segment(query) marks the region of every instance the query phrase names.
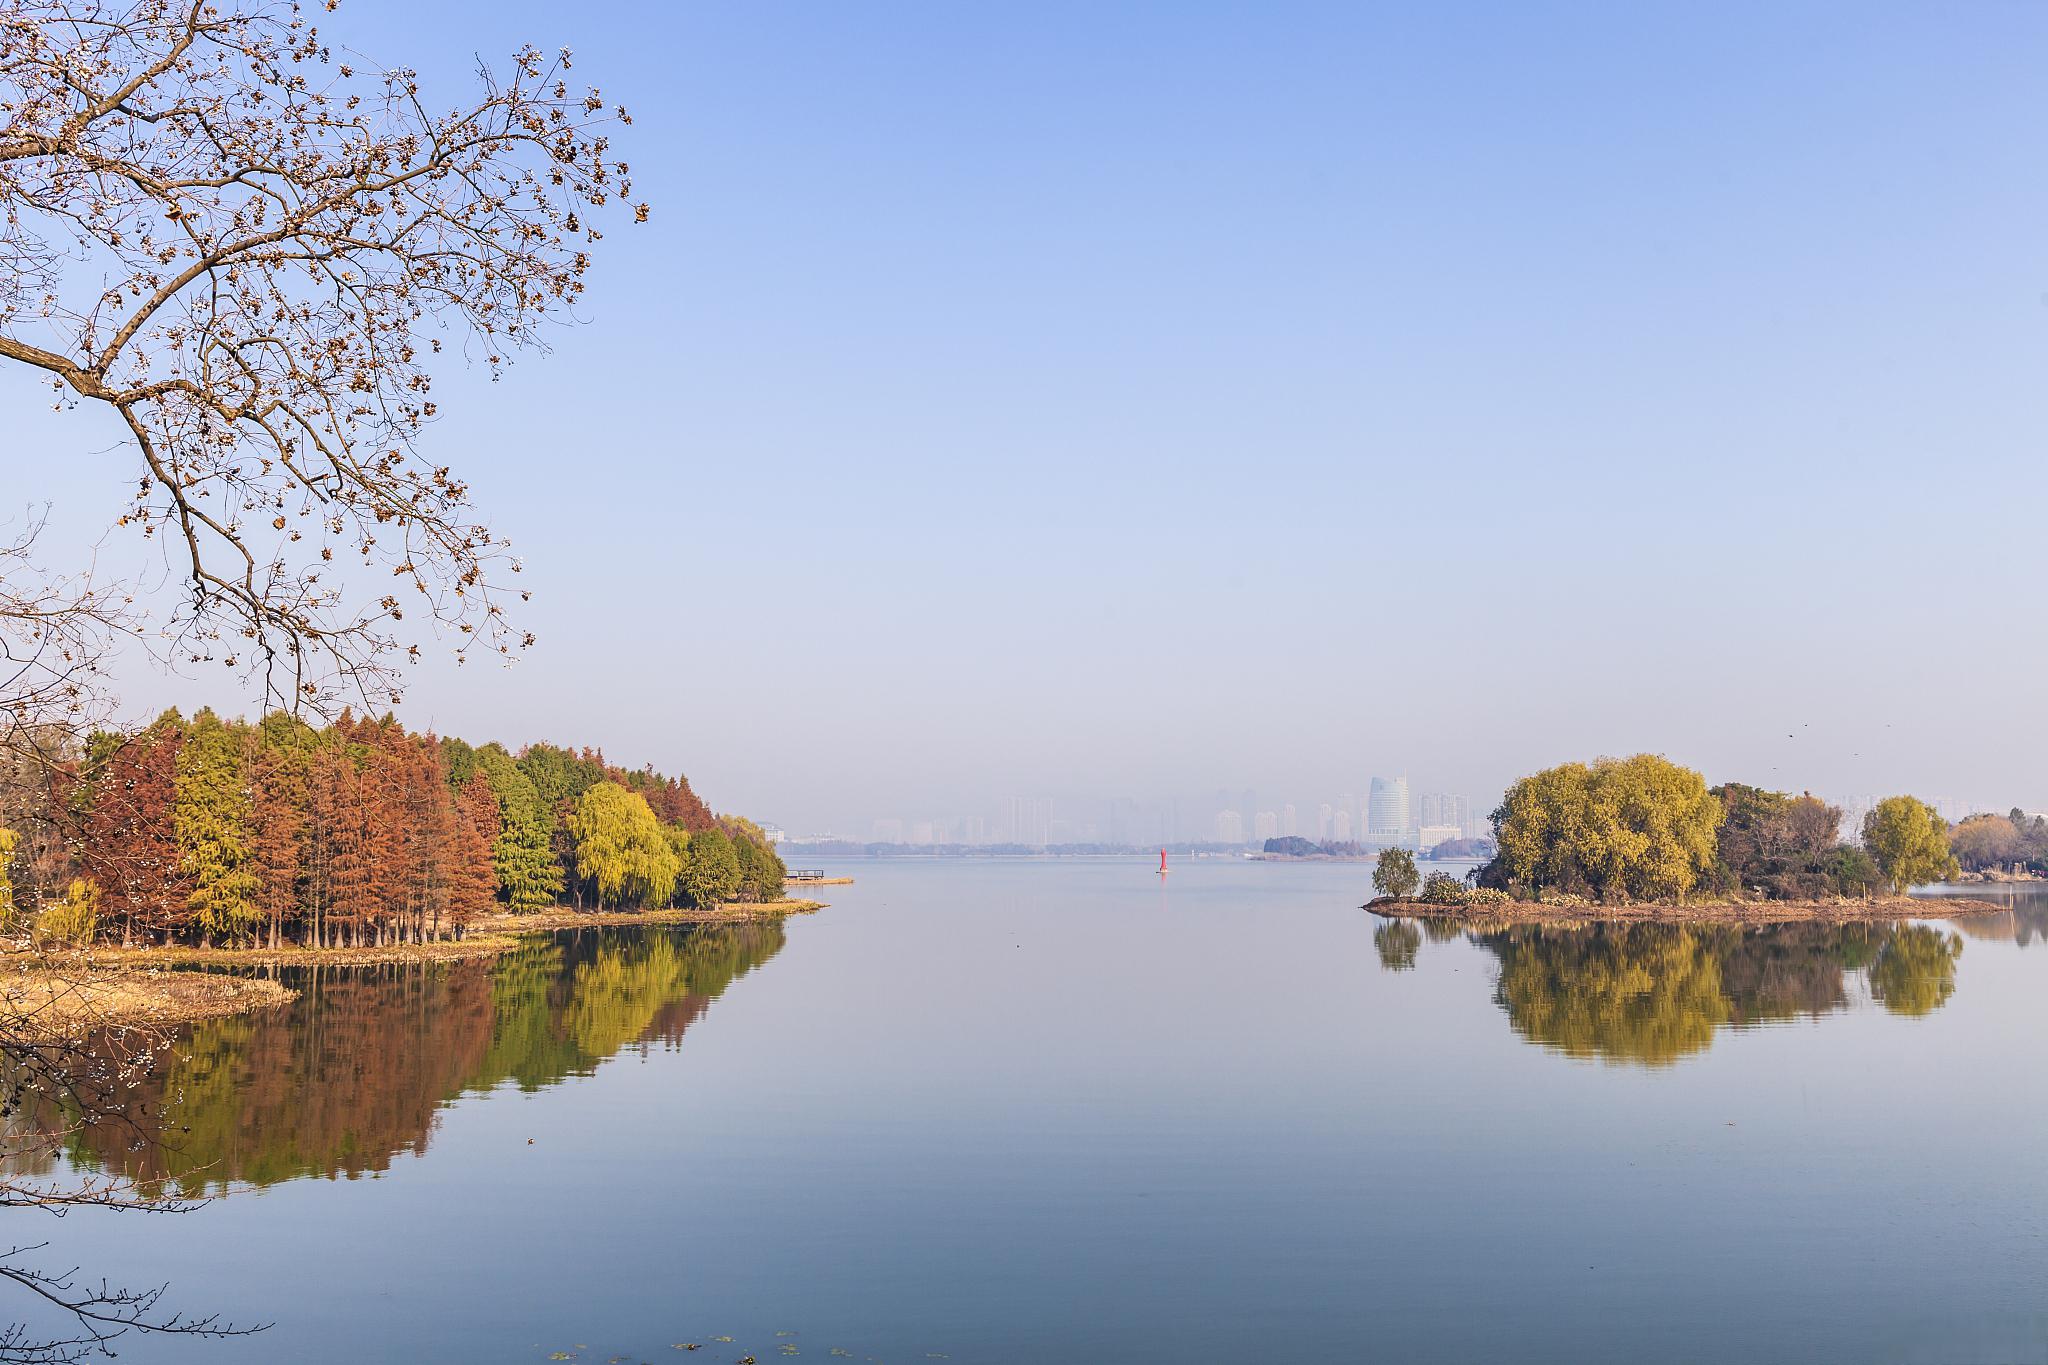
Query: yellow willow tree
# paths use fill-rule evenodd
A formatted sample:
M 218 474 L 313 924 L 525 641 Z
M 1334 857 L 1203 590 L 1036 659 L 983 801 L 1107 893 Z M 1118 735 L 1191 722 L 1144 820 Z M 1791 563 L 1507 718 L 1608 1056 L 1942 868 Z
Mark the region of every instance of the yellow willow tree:
M 1714 864 L 1723 809 L 1699 773 L 1655 755 L 1642 754 L 1625 759 L 1559 765 L 1516 781 L 1493 816 L 1499 852 L 1494 870 L 1503 883 L 1532 892 L 1560 891 L 1594 895 L 1609 901 L 1682 898 Z
M 592 786 L 579 799 L 567 822 L 574 842 L 578 877 L 592 884 L 600 905 L 620 905 L 630 901 L 645 905 L 665 905 L 673 896 L 682 863 L 644 797 L 615 783 L 604 780 Z
M 1941 881 L 1956 875 L 1960 865 L 1951 850 L 1946 823 L 1933 808 L 1911 796 L 1892 796 L 1881 801 L 1866 815 L 1862 830 L 1863 845 L 1896 891 L 1902 893 L 1917 884 Z
M 134 461 L 120 523 L 160 542 L 183 588 L 159 621 L 116 585 L 32 573 L 27 542 L 0 548 L 0 626 L 43 670 L 15 681 L 0 707 L 40 699 L 73 706 L 104 633 L 152 624 L 180 663 L 211 661 L 256 672 L 280 702 L 387 699 L 413 646 L 403 640 L 407 613 L 450 629 L 461 656 L 479 647 L 507 654 L 530 639 L 505 621 L 497 572 L 511 565 L 502 540 L 475 517 L 463 477 L 419 448 L 445 337 L 496 372 L 580 297 L 601 210 L 631 194 L 626 165 L 612 158 L 603 127 L 626 116 L 569 79 L 570 56 L 522 48 L 464 105 L 435 110 L 411 69 L 380 69 L 337 52 L 296 7 L 215 0 L 0 0 L 0 358 L 43 372 L 61 407 L 95 409 Z M 345 582 L 349 564 L 379 584 L 359 594 Z

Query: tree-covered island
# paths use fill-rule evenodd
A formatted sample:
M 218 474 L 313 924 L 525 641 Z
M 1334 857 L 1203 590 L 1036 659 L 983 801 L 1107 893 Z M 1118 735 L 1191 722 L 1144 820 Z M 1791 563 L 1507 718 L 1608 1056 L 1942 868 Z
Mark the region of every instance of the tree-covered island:
M 1590 911 L 1644 918 L 1756 919 L 1897 917 L 1912 886 L 1950 879 L 1961 870 L 1947 823 L 1930 806 L 1910 796 L 1887 797 L 1868 813 L 1855 840 L 1843 838 L 1843 811 L 1816 798 L 1730 782 L 1710 787 L 1701 774 L 1655 754 L 1559 765 L 1517 780 L 1490 817 L 1498 853 L 1464 880 L 1433 872 L 1417 886 L 1412 860 L 1376 876 L 1374 909 L 1397 914 L 1528 914 L 1545 918 Z M 1976 843 L 2006 851 L 2026 837 L 1984 827 L 1987 820 L 2020 831 L 2015 817 L 1975 817 L 1957 827 Z M 1947 900 L 1936 906 L 1913 901 L 1913 914 L 1981 909 L 1966 900 Z

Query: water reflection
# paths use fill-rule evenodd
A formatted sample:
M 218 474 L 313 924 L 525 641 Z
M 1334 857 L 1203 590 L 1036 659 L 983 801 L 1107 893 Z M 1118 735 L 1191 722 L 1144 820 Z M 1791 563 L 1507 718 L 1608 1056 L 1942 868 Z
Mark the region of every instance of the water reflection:
M 425 1151 L 438 1109 L 460 1095 L 509 1082 L 531 1092 L 584 1073 L 626 1048 L 673 1047 L 731 982 L 773 956 L 785 943 L 781 923 L 579 931 L 538 938 L 491 962 L 309 970 L 286 977 L 302 996 L 283 1011 L 193 1024 L 129 1108 L 138 1122 L 81 1128 L 70 1155 L 82 1166 L 193 1192 L 314 1175 L 355 1177 L 387 1169 L 396 1153 Z
M 2003 911 L 1971 916 L 1957 921 L 1958 927 L 1971 939 L 2011 942 L 2021 947 L 2048 942 L 2048 888 L 2039 883 L 2016 884 L 1977 884 L 1954 888 L 1949 894 L 1965 895 L 1974 900 L 1987 901 L 2004 906 Z
M 1951 930 L 1915 924 L 1788 924 L 1759 927 L 1591 923 L 1569 926 L 1516 926 L 1468 935 L 1500 961 L 1494 997 L 1515 1031 L 1530 1042 L 1575 1057 L 1660 1067 L 1707 1048 L 1718 1030 L 1838 1011 L 1851 1005 L 1851 977 L 1862 977 L 1871 998 L 1896 1015 L 1921 1016 L 1938 1008 L 1952 996 L 1963 939 Z
M 1402 919 L 1389 921 L 1377 927 L 1374 932 L 1374 943 L 1383 969 L 1393 971 L 1412 969 L 1416 964 L 1422 941 L 1422 933 L 1412 921 Z

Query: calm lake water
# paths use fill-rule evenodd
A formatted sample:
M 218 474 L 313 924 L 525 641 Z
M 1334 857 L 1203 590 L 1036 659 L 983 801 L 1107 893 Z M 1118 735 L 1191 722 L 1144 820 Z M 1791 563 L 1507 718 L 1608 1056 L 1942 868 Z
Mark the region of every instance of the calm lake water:
M 827 911 L 778 926 L 566 933 L 495 964 L 324 973 L 289 1011 L 195 1027 L 160 1086 L 173 1126 L 165 1141 L 81 1149 L 80 1165 L 226 1190 L 193 1214 L 161 1217 L 15 1215 L 14 1240 L 53 1239 L 50 1258 L 129 1284 L 169 1280 L 177 1306 L 276 1324 L 260 1337 L 222 1343 L 128 1340 L 128 1361 L 655 1361 L 806 1357 L 893 1361 L 1869 1361 L 2048 1360 L 2048 896 L 2015 896 L 2012 912 L 1953 926 L 1427 934 L 1366 915 L 1360 865 L 1187 863 L 1162 884 L 1142 860 L 857 862 Z

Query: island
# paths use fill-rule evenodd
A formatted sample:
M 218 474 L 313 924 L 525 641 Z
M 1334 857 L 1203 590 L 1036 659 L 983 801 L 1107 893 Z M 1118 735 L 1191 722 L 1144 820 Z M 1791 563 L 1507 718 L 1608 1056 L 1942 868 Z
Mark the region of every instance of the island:
M 1755 923 L 1881 921 L 1962 917 L 2002 910 L 2001 906 L 1960 896 L 1910 897 L 1908 888 L 1957 878 L 1962 872 L 1945 820 L 1911 795 L 1886 798 L 1867 812 L 1855 843 L 1843 838 L 1843 811 L 1818 799 L 1732 782 L 1710 787 L 1700 773 L 1653 754 L 1626 758 L 1564 764 L 1518 779 L 1492 816 L 1497 853 L 1464 880 L 1436 871 L 1422 878 L 1406 849 L 1384 850 L 1372 875 L 1376 897 L 1365 907 L 1385 917 L 1495 923 L 1599 921 Z

